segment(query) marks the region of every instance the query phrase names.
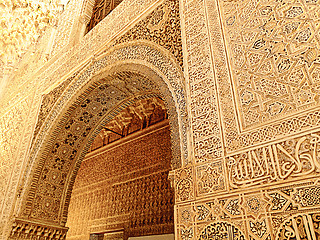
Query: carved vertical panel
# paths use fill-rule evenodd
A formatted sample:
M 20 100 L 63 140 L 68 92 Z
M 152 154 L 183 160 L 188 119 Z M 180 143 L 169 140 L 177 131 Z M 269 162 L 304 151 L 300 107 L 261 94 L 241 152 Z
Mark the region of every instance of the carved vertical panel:
M 192 167 L 186 167 L 177 170 L 173 173 L 175 174 L 174 179 L 176 202 L 181 202 L 193 200 L 195 196 L 194 185 L 194 168 Z
M 204 1 L 199 0 L 197 1 L 182 1 L 182 13 L 184 21 L 184 31 L 183 36 L 185 39 L 184 57 L 186 69 L 185 69 L 189 84 L 189 95 L 191 100 L 190 107 L 193 136 L 194 154 L 195 163 L 205 162 L 222 156 L 222 143 L 220 127 L 217 100 L 216 85 L 214 79 L 208 33 L 208 29 L 206 25 L 206 18 L 204 6 Z
M 65 47 L 71 43 L 75 40 L 74 37 L 81 37 L 76 34 L 76 29 L 80 23 L 80 17 L 81 9 L 85 1 L 86 0 L 72 0 L 68 2 L 68 3 L 65 7 L 65 9 L 60 18 L 57 24 L 57 31 L 56 33 L 52 50 L 52 55 L 55 55 Z
M 5 114 L 0 119 L 0 157 L 1 161 L 0 174 L 0 189 L 1 193 L 0 204 L 0 235 L 5 236 L 10 229 L 5 228 L 10 216 L 17 193 L 17 189 L 27 154 L 34 124 L 33 118 L 36 116 L 37 106 L 33 104 L 37 98 L 32 95 L 30 95 L 25 98 L 16 104 Z

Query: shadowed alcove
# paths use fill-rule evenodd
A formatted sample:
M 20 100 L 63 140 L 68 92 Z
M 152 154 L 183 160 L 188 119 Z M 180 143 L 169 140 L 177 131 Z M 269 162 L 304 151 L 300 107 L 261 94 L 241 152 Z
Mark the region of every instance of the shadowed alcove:
M 153 237 L 157 235 L 163 239 L 173 239 L 174 227 L 173 217 L 174 193 L 167 175 L 171 169 L 172 154 L 169 123 L 164 102 L 158 97 L 138 101 L 124 109 L 107 124 L 103 128 L 92 143 L 89 152 L 83 159 L 77 175 L 71 196 L 67 224 L 69 228 L 67 239 L 87 240 L 90 235 L 90 240 L 111 239 L 125 239 L 146 236 Z

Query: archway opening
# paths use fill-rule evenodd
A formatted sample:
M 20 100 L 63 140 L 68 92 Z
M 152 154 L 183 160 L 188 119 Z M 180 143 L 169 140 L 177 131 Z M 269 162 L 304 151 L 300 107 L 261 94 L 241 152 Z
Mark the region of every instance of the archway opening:
M 40 110 L 39 116 L 45 116 L 45 118 L 39 118 L 35 132 L 35 136 L 30 152 L 30 159 L 24 175 L 21 181 L 21 197 L 17 204 L 15 216 L 10 235 L 10 239 L 18 239 L 23 231 L 26 237 L 41 236 L 49 236 L 58 239 L 64 239 L 67 233 L 66 225 L 71 195 L 77 174 L 82 161 L 90 149 L 95 138 L 104 129 L 111 127 L 105 127 L 114 120 L 123 110 L 141 100 L 158 98 L 164 102 L 170 125 L 172 156 L 171 166 L 174 170 L 188 159 L 187 142 L 187 116 L 185 94 L 183 86 L 183 76 L 176 63 L 162 53 L 159 49 L 139 43 L 138 45 L 120 46 L 101 56 L 83 69 L 77 72 L 42 99 L 45 105 L 53 98 L 53 103 Z M 31 227 L 37 231 L 28 231 Z M 123 133 L 117 132 L 122 135 L 126 134 L 124 129 Z M 147 125 L 147 121 L 142 124 Z
M 69 207 L 67 225 L 69 229 L 66 240 L 127 239 L 174 239 L 174 193 L 168 178 L 168 174 L 171 169 L 172 153 L 171 148 L 170 127 L 164 102 L 158 97 L 142 99 L 127 107 L 120 112 L 109 122 L 104 126 L 92 143 L 90 149 L 81 164 L 74 185 Z

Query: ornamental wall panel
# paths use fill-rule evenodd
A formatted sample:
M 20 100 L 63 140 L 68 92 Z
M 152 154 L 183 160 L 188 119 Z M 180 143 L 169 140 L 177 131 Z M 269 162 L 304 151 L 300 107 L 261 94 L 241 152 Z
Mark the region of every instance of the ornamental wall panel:
M 240 239 L 318 239 L 319 227 L 318 216 L 319 208 L 318 197 L 319 155 L 318 110 L 319 112 L 317 73 L 320 49 L 319 34 L 320 9 L 318 1 L 249 1 L 200 0 L 196 1 L 182 1 L 182 10 L 184 22 L 183 34 L 186 46 L 184 52 L 191 99 L 193 101 L 191 66 L 193 62 L 188 60 L 195 43 L 201 44 L 203 50 L 209 47 L 210 57 L 196 58 L 197 68 L 202 69 L 211 65 L 213 82 L 197 85 L 203 96 L 207 93 L 206 85 L 211 84 L 211 91 L 208 95 L 217 99 L 218 107 L 214 112 L 220 119 L 222 155 L 212 158 L 204 157 L 202 161 L 198 161 L 195 144 L 193 166 L 174 171 L 175 180 L 177 211 L 175 216 L 178 239 L 222 239 L 226 237 Z M 199 129 L 204 133 L 209 133 L 211 128 L 206 127 L 202 128 L 193 126 L 193 136 L 195 140 Z M 217 150 L 217 145 L 202 144 L 203 149 L 207 152 Z M 191 168 L 194 172 L 181 178 L 181 172 L 188 172 Z M 195 18 L 199 23 L 196 28 L 190 22 Z M 201 38 L 197 37 L 200 29 L 206 29 Z M 210 122 L 211 127 L 217 124 L 212 118 Z M 198 122 L 199 116 L 192 115 Z M 202 103 L 207 101 L 203 98 Z
M 173 99 L 167 99 L 169 114 L 178 120 L 172 126 L 173 145 L 181 149 L 173 154 L 177 160 L 181 152 L 182 163 L 170 176 L 174 178 L 176 208 L 175 215 L 176 239 L 220 239 L 224 236 L 250 240 L 257 239 L 319 239 L 319 191 L 318 176 L 320 169 L 319 145 L 320 137 L 318 126 L 320 121 L 319 92 L 320 9 L 318 0 L 288 0 L 276 1 L 254 0 L 182 0 L 154 1 L 146 0 L 132 1 L 124 0 L 77 44 L 76 32 L 79 36 L 79 27 L 88 17 L 92 1 L 71 1 L 69 14 L 61 26 L 53 48 L 54 57 L 48 62 L 44 54 L 45 46 L 40 44 L 38 51 L 16 70 L 16 77 L 8 85 L 0 104 L 0 125 L 3 130 L 0 134 L 2 160 L 0 171 L 3 181 L 0 190 L 5 196 L 1 201 L 1 215 L 4 223 L 21 210 L 25 203 L 20 196 L 24 194 L 27 186 L 17 183 L 26 181 L 35 168 L 33 164 L 38 152 L 46 141 L 46 130 L 50 129 L 56 117 L 63 113 L 64 103 L 72 104 L 78 90 L 85 86 L 94 75 L 116 62 L 148 67 L 161 76 L 169 89 L 159 88 L 165 97 L 173 95 Z M 63 226 L 56 228 L 42 226 L 43 231 L 62 231 L 56 238 L 63 238 L 66 230 Z M 30 223 L 17 221 L 11 230 L 16 234 L 16 229 L 26 230 Z M 216 229 L 223 229 L 220 236 Z

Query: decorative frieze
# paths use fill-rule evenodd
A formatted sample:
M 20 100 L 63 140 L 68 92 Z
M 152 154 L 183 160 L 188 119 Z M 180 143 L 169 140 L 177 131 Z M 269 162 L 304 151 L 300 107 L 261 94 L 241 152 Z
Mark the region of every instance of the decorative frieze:
M 277 143 L 238 154 L 227 157 L 226 160 L 229 182 L 231 188 L 242 188 L 254 186 L 261 186 L 261 184 L 273 183 L 277 184 L 282 181 L 287 180 L 295 180 L 308 177 L 316 177 L 320 169 L 320 135 L 317 133 L 312 133 L 304 136 Z
M 66 234 L 69 228 L 57 226 L 52 226 L 42 223 L 37 223 L 35 222 L 18 219 L 16 219 L 12 225 L 12 229 L 10 235 L 8 239 L 11 240 L 21 239 L 32 240 L 65 240 Z

